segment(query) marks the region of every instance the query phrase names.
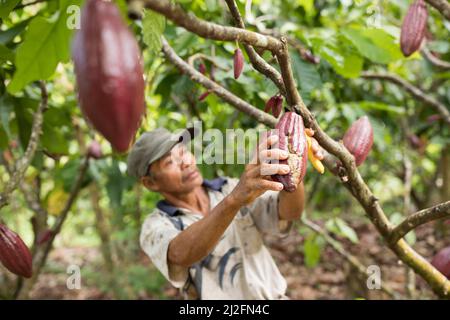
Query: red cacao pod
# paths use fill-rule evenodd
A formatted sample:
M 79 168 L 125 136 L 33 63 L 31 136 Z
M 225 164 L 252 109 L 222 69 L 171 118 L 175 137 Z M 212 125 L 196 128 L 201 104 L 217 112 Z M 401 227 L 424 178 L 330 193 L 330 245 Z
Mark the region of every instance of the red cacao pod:
M 244 64 L 244 59 L 243 54 L 240 48 L 237 48 L 234 53 L 234 78 L 237 79 L 238 79 L 242 72 Z
M 428 15 L 427 7 L 424 0 L 415 0 L 410 6 L 407 13 L 404 18 L 401 29 L 400 41 L 401 49 L 405 57 L 409 56 L 420 48 L 420 46 L 425 36 L 426 26 L 427 19 Z
M 273 112 L 273 108 L 276 102 L 278 96 L 274 95 L 266 102 L 264 110 L 267 113 L 271 113 Z
M 199 72 L 204 75 L 206 72 L 206 67 L 204 63 L 200 63 L 199 68 Z
M 46 230 L 45 230 L 39 234 L 36 240 L 36 243 L 39 245 L 41 245 L 45 243 L 50 240 L 50 239 L 53 235 L 53 231 L 49 229 L 48 229 Z
M 272 96 L 266 103 L 264 110 L 265 112 L 269 113 L 269 112 L 273 114 L 275 116 L 274 117 L 278 118 L 282 110 L 283 97 L 279 94 L 275 94 L 277 95 Z
M 100 144 L 96 141 L 92 141 L 88 147 L 88 156 L 93 158 L 96 159 L 100 159 L 103 155 Z
M 96 129 L 110 142 L 114 149 L 120 152 L 126 151 L 131 143 L 140 124 L 144 111 L 144 83 L 142 62 L 138 45 L 133 35 L 127 27 L 114 3 L 100 0 L 87 0 L 81 15 L 81 28 L 77 33 L 74 40 L 72 50 L 78 89 L 78 97 L 83 113 Z
M 32 276 L 32 257 L 30 252 L 28 248 L 18 234 L 17 234 L 2 224 L 0 224 L 0 262 L 4 265 L 6 269 L 17 275 L 29 278 Z
M 278 118 L 282 110 L 283 99 L 282 95 L 278 94 L 276 97 L 275 104 L 274 104 L 272 113 L 274 117 Z
M 352 124 L 350 128 L 346 132 L 344 136 L 343 141 L 344 145 L 348 150 L 355 158 L 356 166 L 360 165 L 364 162 L 372 147 L 373 143 L 373 129 L 367 116 L 363 116 Z
M 210 91 L 206 91 L 200 95 L 198 99 L 199 101 L 203 101 L 211 92 Z
M 276 133 L 279 137 L 278 148 L 285 151 L 288 151 L 289 155 L 286 160 L 279 160 L 279 164 L 288 164 L 290 168 L 290 173 L 283 175 L 273 175 L 272 179 L 283 184 L 285 190 L 289 192 L 295 191 L 298 185 L 303 179 L 306 172 L 307 162 L 307 142 L 305 134 L 305 130 L 302 117 L 294 112 L 285 112 L 275 127 Z
M 450 279 L 450 247 L 446 247 L 438 252 L 433 258 L 431 264 L 448 279 Z

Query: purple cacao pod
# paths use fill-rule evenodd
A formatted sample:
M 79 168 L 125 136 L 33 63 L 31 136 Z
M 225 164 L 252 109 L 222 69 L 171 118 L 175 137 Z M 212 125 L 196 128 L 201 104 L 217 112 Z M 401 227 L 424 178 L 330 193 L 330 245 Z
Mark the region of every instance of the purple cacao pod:
M 237 48 L 234 53 L 234 78 L 237 79 L 238 79 L 242 72 L 244 64 L 244 59 L 243 54 L 240 48 Z
M 206 91 L 200 95 L 198 99 L 198 101 L 202 101 L 206 99 L 206 97 L 212 92 L 210 91 Z
M 200 73 L 204 75 L 206 72 L 206 67 L 204 63 L 200 63 L 199 65 L 199 69 L 198 69 Z
M 306 173 L 307 161 L 307 142 L 304 130 L 303 118 L 294 112 L 285 112 L 275 127 L 276 133 L 279 137 L 278 148 L 285 151 L 288 151 L 289 155 L 286 160 L 279 160 L 279 164 L 288 164 L 290 168 L 290 172 L 288 174 L 282 175 L 277 174 L 272 176 L 272 180 L 282 183 L 286 191 L 291 192 L 295 191 L 298 185 L 303 179 Z
M 277 94 L 276 97 L 275 103 L 272 110 L 272 113 L 275 118 L 278 118 L 281 113 L 282 109 L 283 100 L 283 96 L 281 94 Z
M 420 48 L 420 46 L 425 36 L 426 26 L 427 19 L 428 15 L 427 7 L 424 0 L 415 0 L 410 6 L 407 13 L 404 18 L 401 29 L 400 41 L 401 49 L 405 57 L 409 56 Z
M 450 279 L 450 247 L 446 247 L 438 252 L 433 258 L 431 264 L 448 279 Z
M 78 91 L 78 97 L 83 113 L 97 131 L 105 137 L 117 151 L 122 152 L 126 151 L 132 141 L 139 126 L 145 110 L 143 68 L 139 48 L 135 38 L 127 27 L 114 3 L 100 0 L 87 0 L 83 8 L 81 16 L 81 28 L 75 36 L 72 48 L 72 55 L 74 62 Z
M 371 149 L 373 144 L 373 129 L 367 116 L 363 116 L 352 124 L 350 128 L 346 132 L 344 136 L 343 141 L 344 145 L 353 156 L 354 156 L 356 165 L 357 166 L 361 165 L 365 160 Z
M 30 252 L 28 248 L 18 234 L 17 234 L 2 224 L 0 224 L 0 262 L 4 265 L 6 269 L 17 275 L 28 278 L 32 277 L 32 257 Z

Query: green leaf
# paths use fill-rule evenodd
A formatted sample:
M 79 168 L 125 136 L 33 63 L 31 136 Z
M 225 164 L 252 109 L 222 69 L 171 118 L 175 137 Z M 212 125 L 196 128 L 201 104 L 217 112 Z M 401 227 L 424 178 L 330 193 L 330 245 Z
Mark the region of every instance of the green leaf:
M 307 105 L 310 101 L 309 97 L 311 93 L 314 89 L 321 88 L 322 84 L 321 78 L 316 66 L 310 63 L 306 62 L 302 59 L 295 53 L 291 53 L 294 75 L 300 87 L 300 92 Z
M 350 48 L 339 43 L 334 36 L 329 36 L 324 38 L 311 38 L 310 40 L 313 46 L 314 52 L 318 53 L 320 57 L 327 61 L 337 73 L 347 78 L 354 78 L 359 76 L 363 66 L 363 59 Z
M 11 138 L 10 123 L 10 115 L 13 110 L 14 106 L 14 102 L 10 96 L 6 94 L 4 96 L 0 97 L 0 121 L 5 132 L 9 138 Z
M 344 237 L 348 239 L 354 243 L 358 243 L 359 240 L 357 235 L 355 231 L 343 220 L 339 218 L 335 218 L 328 220 L 325 225 L 326 229 L 331 232 L 336 234 L 336 235 Z
M 143 38 L 144 42 L 147 46 L 149 51 L 155 56 L 158 54 L 162 47 L 161 38 L 165 28 L 165 17 L 153 11 L 149 10 L 144 10 L 144 16 L 142 24 L 143 24 Z
M 10 61 L 13 62 L 14 60 L 14 53 L 10 49 L 5 46 L 0 44 L 0 64 L 6 61 Z
M 0 44 L 5 45 L 10 42 L 18 35 L 22 33 L 28 25 L 31 20 L 31 18 L 23 21 L 6 30 L 2 31 L 0 31 Z
M 0 10 L 0 19 L 4 19 L 8 17 L 9 14 L 20 1 L 21 0 L 0 0 L 0 5 L 1 3 Z
M 336 218 L 335 220 L 338 227 L 341 235 L 347 238 L 352 242 L 354 243 L 358 243 L 359 240 L 357 235 L 355 231 L 343 220 L 339 218 Z
M 124 189 L 122 173 L 121 172 L 118 165 L 118 162 L 113 160 L 112 165 L 108 168 L 108 172 L 107 174 L 108 180 L 106 185 L 107 193 L 113 207 L 117 209 L 121 207 L 122 202 L 122 198 Z
M 398 44 L 395 43 L 395 39 L 382 29 L 366 29 L 346 28 L 341 30 L 341 34 L 352 43 L 363 56 L 374 62 L 386 64 L 402 58 L 402 56 Z
M 314 267 L 319 263 L 321 254 L 321 251 L 323 247 L 323 240 L 320 236 L 312 235 L 305 240 L 303 247 L 305 258 L 305 265 L 310 268 Z
M 66 24 L 67 18 L 66 8 L 69 3 L 65 3 L 67 5 L 62 7 L 60 12 L 55 13 L 49 20 L 42 17 L 36 17 L 30 24 L 26 34 L 24 42 L 19 46 L 16 56 L 16 64 L 17 70 L 8 88 L 9 93 L 16 93 L 29 83 L 36 80 L 43 80 L 49 78 L 54 72 L 59 62 L 67 62 L 69 59 L 70 45 L 70 41 L 73 30 L 69 29 Z M 75 2 L 71 0 L 71 5 Z

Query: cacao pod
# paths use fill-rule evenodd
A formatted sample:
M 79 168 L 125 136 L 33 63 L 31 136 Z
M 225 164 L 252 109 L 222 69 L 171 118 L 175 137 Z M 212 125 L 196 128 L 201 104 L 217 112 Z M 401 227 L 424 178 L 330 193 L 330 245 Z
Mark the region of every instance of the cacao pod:
M 53 235 L 53 231 L 49 229 L 45 230 L 39 234 L 36 240 L 36 243 L 39 245 L 41 245 L 50 240 L 50 239 Z
M 81 15 L 81 28 L 77 33 L 74 39 L 72 50 L 78 89 L 78 97 L 83 113 L 92 124 L 111 144 L 119 152 L 125 152 L 134 138 L 144 112 L 144 86 L 143 69 L 138 45 L 135 38 L 127 27 L 114 3 L 100 0 L 87 0 Z
M 450 247 L 446 247 L 438 252 L 433 258 L 431 264 L 448 279 L 450 279 Z
M 238 79 L 242 72 L 244 64 L 244 59 L 243 54 L 240 48 L 237 48 L 234 53 L 234 78 L 237 79 Z
M 425 36 L 426 26 L 427 19 L 428 15 L 427 7 L 424 0 L 415 0 L 410 6 L 407 13 L 404 18 L 401 29 L 400 41 L 401 49 L 405 57 L 409 56 L 420 48 L 420 46 Z
M 30 252 L 28 248 L 18 234 L 17 234 L 2 224 L 0 224 L 0 262 L 4 265 L 6 269 L 17 275 L 28 278 L 32 277 L 32 257 Z
M 287 159 L 283 160 L 279 160 L 279 164 L 288 164 L 290 168 L 290 172 L 288 174 L 282 175 L 277 174 L 272 176 L 272 180 L 282 183 L 286 191 L 291 192 L 295 191 L 298 185 L 303 179 L 306 172 L 307 158 L 307 145 L 306 136 L 304 129 L 303 118 L 294 112 L 285 112 L 275 127 L 276 133 L 279 137 L 278 148 L 285 151 L 288 151 L 289 155 Z
M 353 156 L 354 156 L 356 165 L 357 166 L 361 165 L 365 160 L 371 149 L 373 144 L 373 129 L 367 116 L 363 116 L 352 124 L 350 128 L 346 132 L 344 136 L 343 141 L 344 145 Z
M 93 158 L 95 159 L 99 159 L 103 156 L 100 144 L 96 141 L 92 141 L 88 147 L 88 156 Z
M 279 94 L 275 94 L 277 95 L 272 96 L 266 103 L 264 110 L 265 112 L 269 113 L 269 112 L 273 114 L 274 117 L 278 118 L 282 110 L 283 97 Z
M 308 150 L 308 158 L 311 163 L 316 170 L 321 174 L 322 174 L 325 172 L 325 168 L 322 162 L 317 158 L 316 158 L 312 149 L 312 145 L 311 138 L 307 135 L 305 135 L 307 140 Z
M 206 67 L 204 63 L 200 63 L 199 68 L 199 72 L 204 75 L 206 72 Z
M 200 95 L 198 99 L 199 101 L 203 101 L 211 92 L 210 91 L 206 91 Z

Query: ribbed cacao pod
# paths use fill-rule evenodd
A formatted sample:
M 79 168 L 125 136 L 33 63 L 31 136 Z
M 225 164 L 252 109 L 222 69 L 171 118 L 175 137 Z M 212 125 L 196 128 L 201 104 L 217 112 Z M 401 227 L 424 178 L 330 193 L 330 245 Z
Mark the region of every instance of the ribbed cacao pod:
M 138 45 L 133 35 L 127 27 L 114 3 L 100 0 L 87 0 L 81 15 L 81 28 L 77 33 L 74 39 L 72 50 L 78 89 L 78 97 L 83 113 L 96 129 L 110 142 L 114 149 L 120 152 L 126 151 L 134 138 L 136 132 L 139 127 L 144 110 L 144 83 L 142 62 Z
M 431 264 L 448 279 L 450 279 L 450 247 L 446 247 L 438 252 L 433 258 Z
M 242 72 L 244 64 L 244 59 L 243 54 L 240 48 L 237 48 L 234 53 L 234 78 L 237 79 L 238 79 Z
M 373 143 L 373 129 L 367 116 L 363 116 L 352 124 L 352 125 L 346 132 L 344 136 L 343 141 L 344 145 L 348 150 L 355 158 L 356 166 L 360 165 L 364 162 L 372 147 Z
M 275 127 L 276 133 L 279 137 L 278 148 L 285 151 L 288 151 L 289 155 L 287 159 L 283 160 L 279 160 L 279 164 L 288 164 L 290 168 L 290 172 L 288 174 L 282 175 L 277 174 L 272 176 L 272 180 L 282 183 L 286 191 L 291 192 L 295 191 L 298 185 L 303 179 L 306 172 L 307 162 L 307 144 L 303 119 L 299 115 L 294 112 L 285 112 Z
M 415 0 L 410 6 L 407 13 L 404 18 L 401 29 L 400 41 L 401 49 L 405 57 L 409 56 L 420 48 L 420 46 L 425 36 L 426 26 L 427 19 L 428 15 L 427 7 L 424 0 Z
M 28 248 L 18 234 L 17 234 L 2 224 L 0 224 L 0 262 L 4 265 L 6 269 L 17 275 L 29 278 L 32 276 L 32 257 L 30 252 Z
M 100 159 L 103 155 L 100 144 L 96 141 L 92 141 L 88 147 L 88 156 L 93 158 L 96 159 Z
M 269 112 L 273 114 L 274 117 L 278 118 L 282 110 L 283 97 L 279 94 L 275 94 L 277 95 L 272 96 L 266 103 L 264 110 L 265 112 L 269 113 Z

